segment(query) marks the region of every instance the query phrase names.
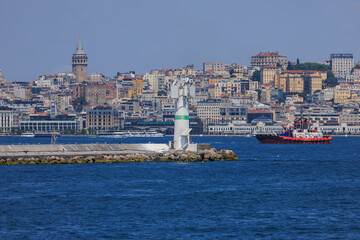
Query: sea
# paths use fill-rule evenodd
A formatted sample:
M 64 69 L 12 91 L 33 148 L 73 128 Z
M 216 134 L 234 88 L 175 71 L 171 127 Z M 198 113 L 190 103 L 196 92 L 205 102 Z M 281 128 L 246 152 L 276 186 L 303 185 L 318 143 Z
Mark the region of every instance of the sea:
M 238 155 L 239 161 L 199 162 L 191 163 L 171 162 L 110 163 L 55 165 L 24 165 L 0 166 L 0 239 L 360 239 L 360 137 L 335 137 L 331 144 L 261 144 L 253 137 L 193 137 L 192 141 L 198 143 L 209 143 L 217 149 L 231 149 Z M 172 137 L 154 138 L 126 138 L 120 139 L 88 137 L 63 137 L 57 139 L 59 144 L 102 143 L 167 143 Z M 50 144 L 50 138 L 0 137 L 0 144 Z

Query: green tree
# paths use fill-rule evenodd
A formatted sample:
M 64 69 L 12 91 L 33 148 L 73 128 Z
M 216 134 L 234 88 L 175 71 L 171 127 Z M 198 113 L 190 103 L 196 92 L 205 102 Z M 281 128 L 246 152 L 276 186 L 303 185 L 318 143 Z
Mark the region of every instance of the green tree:
M 260 82 L 260 71 L 259 70 L 255 70 L 253 73 L 252 79 L 253 81 L 257 81 Z
M 327 79 L 325 81 L 325 87 L 333 87 L 339 84 L 337 80 L 332 72 L 333 71 L 328 70 L 330 71 L 327 71 Z
M 258 99 L 260 100 L 261 98 L 261 89 L 256 89 L 256 91 L 258 95 Z
M 288 63 L 287 70 L 293 70 L 293 66 L 289 60 Z
M 83 106 L 88 104 L 85 99 L 85 96 L 81 96 L 80 98 L 75 99 L 73 103 L 74 109 L 77 112 L 81 112 L 83 108 Z
M 299 61 L 299 63 L 293 66 L 291 64 L 292 70 L 308 70 L 325 71 L 323 72 L 331 70 L 329 66 L 323 64 L 315 63 L 309 63 L 311 62 L 304 63 L 300 63 Z
M 300 61 L 298 57 L 297 60 L 297 65 L 300 64 Z

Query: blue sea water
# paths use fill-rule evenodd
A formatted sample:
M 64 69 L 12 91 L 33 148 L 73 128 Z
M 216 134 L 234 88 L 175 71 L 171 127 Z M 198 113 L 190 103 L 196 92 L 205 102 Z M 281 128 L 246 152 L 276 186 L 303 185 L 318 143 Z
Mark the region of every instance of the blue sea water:
M 0 239 L 360 239 L 360 138 L 351 137 L 343 138 L 335 138 L 331 144 L 309 145 L 274 144 L 259 144 L 255 138 L 235 137 L 193 137 L 193 142 L 210 143 L 217 149 L 232 149 L 237 153 L 240 161 L 191 163 L 139 163 L 0 166 Z M 80 137 L 60 137 L 58 143 L 134 143 L 161 142 L 166 143 L 172 138 L 135 138 L 119 139 Z M 0 144 L 49 144 L 51 139 L 41 138 L 30 138 L 0 137 Z

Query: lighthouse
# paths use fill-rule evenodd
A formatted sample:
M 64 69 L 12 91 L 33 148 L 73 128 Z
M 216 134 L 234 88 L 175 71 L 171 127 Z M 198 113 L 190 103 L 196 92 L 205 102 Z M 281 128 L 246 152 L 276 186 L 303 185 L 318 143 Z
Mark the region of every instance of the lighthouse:
M 189 107 L 188 100 L 195 97 L 195 86 L 193 86 L 189 78 L 182 78 L 175 80 L 171 88 L 171 98 L 175 99 L 176 103 L 175 104 L 174 131 L 174 143 L 173 147 L 177 150 L 186 150 L 190 143 L 190 133 L 191 129 L 189 126 Z

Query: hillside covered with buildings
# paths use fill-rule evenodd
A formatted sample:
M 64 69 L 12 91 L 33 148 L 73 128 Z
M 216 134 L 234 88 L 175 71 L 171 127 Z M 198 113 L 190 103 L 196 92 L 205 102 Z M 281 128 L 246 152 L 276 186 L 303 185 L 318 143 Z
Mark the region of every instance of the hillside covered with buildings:
M 133 71 L 118 72 L 114 68 L 115 76 L 106 76 L 101 73 L 87 73 L 88 57 L 79 38 L 76 50 L 72 57 L 72 72 L 62 73 L 51 73 L 39 76 L 36 80 L 25 82 L 7 81 L 0 70 L 0 132 L 17 134 L 30 131 L 58 131 L 64 134 L 94 134 L 98 131 L 108 130 L 145 131 L 153 130 L 167 134 L 173 134 L 175 104 L 169 93 L 171 84 L 179 77 L 190 77 L 196 88 L 195 98 L 190 101 L 190 125 L 193 134 L 232 134 L 245 135 L 261 132 L 281 131 L 283 125 L 289 125 L 302 110 L 304 115 L 310 118 L 315 127 L 331 134 L 360 134 L 359 104 L 360 100 L 360 64 L 355 64 L 353 54 L 331 53 L 329 59 L 319 63 L 300 63 L 299 59 L 295 62 L 289 61 L 287 56 L 281 55 L 277 52 L 261 52 L 250 57 L 250 66 L 241 66 L 235 63 L 229 64 L 217 62 L 204 62 L 202 68 L 197 68 L 192 64 L 175 68 L 154 69 L 142 75 L 138 75 Z

